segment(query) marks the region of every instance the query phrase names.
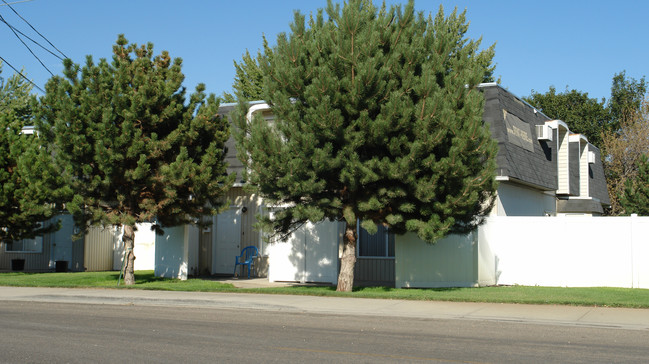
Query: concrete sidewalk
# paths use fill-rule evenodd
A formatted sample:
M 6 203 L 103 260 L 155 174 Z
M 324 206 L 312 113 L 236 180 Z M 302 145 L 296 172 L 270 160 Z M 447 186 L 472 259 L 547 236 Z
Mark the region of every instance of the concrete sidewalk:
M 165 291 L 101 289 L 0 287 L 0 301 L 14 301 L 124 305 L 154 305 L 159 306 L 234 309 L 321 314 L 385 316 L 427 319 L 451 319 L 484 320 L 595 327 L 643 330 L 649 330 L 649 309 L 638 309 L 509 304 L 471 303 L 371 299 L 353 298 L 231 293 L 175 292 Z

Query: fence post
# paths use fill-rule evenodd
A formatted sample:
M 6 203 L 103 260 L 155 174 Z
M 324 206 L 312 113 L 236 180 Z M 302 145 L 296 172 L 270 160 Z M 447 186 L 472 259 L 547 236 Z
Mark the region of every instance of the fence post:
M 630 244 L 631 264 L 631 288 L 638 288 L 639 286 L 638 277 L 639 279 L 639 270 L 638 272 L 639 265 L 636 261 L 636 244 L 637 236 L 636 225 L 635 223 L 637 219 L 638 215 L 636 214 L 631 214 L 630 218 L 631 240 Z

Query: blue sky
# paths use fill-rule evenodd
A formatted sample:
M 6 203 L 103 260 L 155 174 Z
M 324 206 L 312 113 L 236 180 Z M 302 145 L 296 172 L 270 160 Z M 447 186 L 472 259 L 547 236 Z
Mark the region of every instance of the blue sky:
M 206 83 L 207 91 L 219 95 L 224 91 L 230 91 L 234 75 L 233 60 L 239 60 L 247 48 L 253 53 L 262 45 L 262 33 L 273 43 L 278 33 L 287 32 L 295 9 L 307 14 L 325 6 L 326 0 L 243 1 L 153 0 L 34 0 L 12 4 L 13 8 L 74 62 L 83 64 L 88 53 L 96 59 L 111 57 L 111 49 L 119 33 L 124 33 L 130 42 L 140 43 L 153 42 L 156 54 L 168 49 L 172 57 L 182 57 L 186 88 L 192 91 L 199 82 Z M 470 22 L 469 38 L 483 37 L 483 47 L 496 42 L 496 76 L 501 78 L 501 84 L 518 96 L 528 96 L 532 89 L 544 93 L 552 84 L 561 92 L 567 87 L 590 93 L 589 97 L 609 97 L 612 76 L 625 69 L 628 76 L 638 79 L 649 74 L 649 48 L 643 40 L 649 35 L 649 1 L 589 1 L 575 0 L 515 1 L 511 0 L 471 1 L 419 1 L 415 2 L 417 10 L 435 14 L 441 3 L 448 14 L 454 7 L 467 11 L 467 18 Z M 50 75 L 5 25 L 0 23 L 0 55 L 15 67 L 24 69 L 27 76 L 42 88 Z M 7 6 L 0 2 L 0 14 L 9 23 L 42 44 L 47 44 Z M 32 49 L 54 74 L 61 74 L 62 66 L 59 60 L 26 40 Z M 3 76 L 13 73 L 9 66 L 3 65 Z M 10 3 L 20 0 L 4 0 Z

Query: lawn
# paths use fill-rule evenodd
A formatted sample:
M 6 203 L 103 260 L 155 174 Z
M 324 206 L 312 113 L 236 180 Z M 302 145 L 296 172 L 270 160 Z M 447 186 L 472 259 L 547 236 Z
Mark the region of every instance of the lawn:
M 614 307 L 649 308 L 649 289 L 610 288 L 606 287 L 583 288 L 512 286 L 506 286 L 471 288 L 400 289 L 385 287 L 357 287 L 352 293 L 336 292 L 334 287 L 322 286 L 299 286 L 246 289 L 236 288 L 230 284 L 207 279 L 189 279 L 185 281 L 155 277 L 152 271 L 136 271 L 136 285 L 130 287 L 118 286 L 119 272 L 42 273 L 26 273 L 20 272 L 0 273 L 0 286 L 59 287 L 76 287 L 80 288 L 95 287 L 122 289 L 143 289 L 185 291 L 285 294 L 328 296 L 340 296 L 364 298 L 422 300 L 471 302 L 572 305 Z
M 0 273 L 0 286 L 46 287 L 107 288 L 134 289 L 171 290 L 180 291 L 234 291 L 238 290 L 232 285 L 203 279 L 190 279 L 185 281 L 174 279 L 155 277 L 153 271 L 135 271 L 136 284 L 132 286 L 124 286 L 123 279 L 118 271 L 108 271 L 106 272 L 79 272 L 57 273 L 26 273 L 22 272 Z

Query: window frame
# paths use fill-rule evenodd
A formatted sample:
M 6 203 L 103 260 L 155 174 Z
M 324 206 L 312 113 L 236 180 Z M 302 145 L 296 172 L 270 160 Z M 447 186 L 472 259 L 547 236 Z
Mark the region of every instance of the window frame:
M 362 259 L 395 259 L 394 252 L 393 248 L 393 254 L 394 255 L 390 256 L 390 250 L 389 246 L 390 242 L 390 234 L 395 235 L 390 232 L 389 227 L 385 227 L 384 244 L 384 256 L 370 255 L 362 255 L 361 248 L 361 231 L 362 227 L 360 225 L 360 220 L 357 219 L 356 226 L 357 224 L 357 242 L 356 257 Z
M 10 243 L 5 243 L 4 245 L 5 249 L 5 253 L 16 254 L 16 253 L 29 254 L 39 254 L 43 252 L 43 236 L 37 236 L 32 239 L 23 239 L 14 241 Z M 25 250 L 25 242 L 27 241 L 34 245 L 38 249 L 34 250 Z M 12 248 L 14 244 L 19 242 L 22 243 L 21 250 L 10 250 L 10 245 Z

